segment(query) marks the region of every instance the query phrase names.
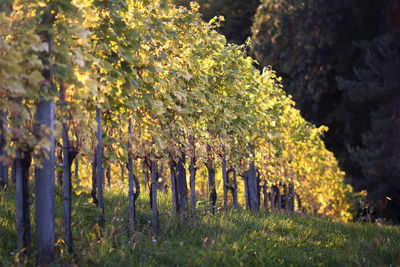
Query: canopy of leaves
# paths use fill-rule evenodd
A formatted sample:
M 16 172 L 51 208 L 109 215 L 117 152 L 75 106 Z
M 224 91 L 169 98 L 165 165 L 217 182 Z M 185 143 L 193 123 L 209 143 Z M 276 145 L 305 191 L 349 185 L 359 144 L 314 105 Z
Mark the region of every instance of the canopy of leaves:
M 96 131 L 95 108 L 101 109 L 104 140 L 104 166 L 126 162 L 128 152 L 134 159 L 157 160 L 165 164 L 195 149 L 198 166 L 210 158 L 217 163 L 225 147 L 231 167 L 236 165 L 240 174 L 248 168 L 250 161 L 254 161 L 262 179 L 267 183 L 287 184 L 294 179 L 287 175 L 289 167 L 296 173 L 295 186 L 303 201 L 305 209 L 339 219 L 346 220 L 351 218 L 350 210 L 356 196 L 350 187 L 343 183 L 344 173 L 339 169 L 335 158 L 325 147 L 321 139 L 326 127 L 318 128 L 304 120 L 282 88 L 281 80 L 269 67 L 261 71 L 254 67 L 254 62 L 246 53 L 246 47 L 227 43 L 225 37 L 217 32 L 218 18 L 208 22 L 202 21 L 197 3 L 192 3 L 190 9 L 175 6 L 166 1 L 78 1 L 54 1 L 48 4 L 44 1 L 15 0 L 12 14 L 0 13 L 0 81 L 1 109 L 10 111 L 20 122 L 11 121 L 6 133 L 8 155 L 13 159 L 16 147 L 25 152 L 28 145 L 36 156 L 35 164 L 40 162 L 40 151 L 48 148 L 49 143 L 46 137 L 49 129 L 43 128 L 43 135 L 33 135 L 30 126 L 34 109 L 33 102 L 40 96 L 50 100 L 58 97 L 58 87 L 63 86 L 66 94 L 67 110 L 56 107 L 56 125 L 65 119 L 63 113 L 67 112 L 71 138 L 82 157 L 93 158 Z M 46 30 L 54 35 L 54 86 L 44 83 L 40 71 L 44 68 L 39 53 L 47 53 L 48 45 L 38 33 L 45 27 L 39 23 L 50 13 L 55 17 Z M 127 135 L 127 122 L 131 118 L 133 122 L 134 134 Z M 255 158 L 247 156 L 251 146 L 256 152 Z M 196 140 L 192 146 L 187 140 L 190 134 Z M 55 133 L 57 141 L 61 138 L 59 126 Z M 16 105 L 16 98 L 23 100 L 20 105 Z

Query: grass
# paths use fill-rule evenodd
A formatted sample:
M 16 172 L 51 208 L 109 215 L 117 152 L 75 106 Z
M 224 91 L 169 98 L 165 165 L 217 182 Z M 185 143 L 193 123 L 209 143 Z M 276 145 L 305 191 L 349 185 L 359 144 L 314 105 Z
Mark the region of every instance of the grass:
M 206 266 L 363 266 L 400 266 L 400 226 L 332 222 L 325 219 L 299 215 L 270 214 L 249 212 L 244 210 L 224 212 L 220 210 L 214 215 L 207 214 L 207 201 L 200 202 L 198 206 L 198 216 L 194 218 L 177 218 L 173 215 L 169 195 L 159 193 L 160 231 L 157 237 L 151 235 L 151 214 L 147 194 L 141 194 L 138 206 L 138 232 L 132 240 L 127 237 L 127 194 L 108 191 L 105 194 L 105 224 L 99 227 L 99 218 L 97 209 L 90 201 L 88 193 L 84 191 L 73 197 L 73 225 L 74 251 L 71 255 L 66 251 L 62 239 L 62 204 L 61 189 L 57 187 L 56 202 L 56 239 L 57 237 L 55 266 L 62 266 L 75 263 L 81 266 Z M 15 213 L 15 189 L 11 186 L 5 192 L 0 190 L 0 266 L 17 265 Z M 31 251 L 30 261 L 34 263 L 35 250 Z M 31 217 L 32 229 L 35 229 L 32 209 Z

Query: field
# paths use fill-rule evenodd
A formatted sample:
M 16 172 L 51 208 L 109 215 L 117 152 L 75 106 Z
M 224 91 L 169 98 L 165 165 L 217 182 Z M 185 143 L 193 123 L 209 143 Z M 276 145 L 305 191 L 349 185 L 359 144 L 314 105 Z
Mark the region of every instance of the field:
M 219 209 L 214 216 L 207 213 L 207 201 L 199 201 L 197 218 L 185 217 L 177 218 L 173 215 L 169 195 L 161 194 L 158 202 L 160 215 L 160 231 L 157 237 L 151 235 L 151 221 L 152 217 L 148 201 L 148 194 L 141 194 L 138 207 L 137 235 L 131 241 L 127 236 L 128 223 L 126 194 L 108 190 L 105 195 L 105 221 L 100 222 L 96 205 L 91 203 L 87 192 L 83 191 L 78 195 L 74 195 L 72 216 L 73 222 L 74 253 L 68 254 L 62 241 L 62 223 L 61 188 L 57 188 L 56 233 L 57 244 L 55 266 L 75 263 L 81 266 L 125 266 L 129 265 L 144 266 L 277 266 L 400 266 L 400 230 L 399 226 L 333 222 L 326 219 L 296 214 L 289 216 L 282 214 L 251 213 L 243 209 L 226 213 Z M 16 240 L 14 188 L 10 187 L 7 191 L 0 192 L 0 265 L 4 266 L 16 264 Z M 32 209 L 31 224 L 34 230 L 34 210 Z M 36 251 L 31 251 L 31 261 L 34 256 Z

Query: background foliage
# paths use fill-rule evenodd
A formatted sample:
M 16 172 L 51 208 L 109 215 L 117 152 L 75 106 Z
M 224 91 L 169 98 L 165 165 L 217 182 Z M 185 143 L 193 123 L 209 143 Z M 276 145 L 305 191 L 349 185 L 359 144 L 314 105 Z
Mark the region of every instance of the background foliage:
M 357 190 L 368 189 L 370 202 L 380 209 L 379 216 L 385 216 L 398 221 L 399 215 L 395 211 L 399 206 L 399 190 L 397 166 L 398 153 L 392 151 L 391 140 L 397 139 L 394 129 L 398 112 L 391 107 L 392 100 L 386 97 L 382 89 L 390 84 L 394 95 L 398 95 L 398 87 L 389 81 L 395 80 L 398 75 L 387 70 L 398 56 L 392 53 L 391 59 L 381 54 L 387 54 L 390 44 L 382 45 L 376 40 L 369 45 L 356 45 L 362 40 L 372 41 L 374 38 L 398 28 L 398 1 L 324 1 L 302 0 L 296 1 L 274 0 L 264 0 L 259 7 L 252 28 L 254 44 L 253 53 L 262 65 L 272 65 L 283 78 L 286 91 L 292 95 L 304 116 L 317 124 L 325 124 L 330 127 L 325 138 L 328 148 L 333 150 L 347 174 L 347 179 Z M 338 78 L 358 80 L 358 93 L 365 96 L 348 95 L 354 85 L 337 83 Z M 372 91 L 380 104 L 376 105 L 374 101 L 363 101 Z M 354 72 L 353 68 L 362 68 L 367 65 L 370 75 L 359 70 Z M 391 32 L 393 42 L 399 38 Z M 378 106 L 386 106 L 384 113 Z M 365 63 L 364 57 L 370 58 Z M 371 140 L 373 134 L 375 142 Z
M 260 0 L 219 0 L 215 1 L 211 0 L 200 0 L 195 2 L 199 3 L 200 7 L 199 11 L 206 22 L 217 16 L 223 16 L 225 20 L 218 29 L 218 31 L 225 36 L 228 42 L 239 44 L 243 44 L 251 34 L 250 28 L 253 23 L 253 17 L 260 3 Z M 189 7 L 191 0 L 169 0 L 175 4 Z

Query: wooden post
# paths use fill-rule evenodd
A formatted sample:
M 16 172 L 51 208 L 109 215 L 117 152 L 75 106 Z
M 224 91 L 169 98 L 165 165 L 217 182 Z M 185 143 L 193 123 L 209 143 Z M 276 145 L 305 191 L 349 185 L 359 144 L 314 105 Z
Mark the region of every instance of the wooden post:
M 38 164 L 35 169 L 35 183 L 36 189 L 35 193 L 36 207 L 36 241 L 38 253 L 38 259 L 40 263 L 48 264 L 53 260 L 54 256 L 55 230 L 55 172 L 54 167 L 55 163 L 54 148 L 55 139 L 53 135 L 48 135 L 47 137 L 50 143 L 49 151 L 46 151 L 40 166 Z M 42 125 L 54 132 L 54 105 L 53 100 L 47 100 L 43 99 L 37 104 L 36 113 L 35 132 L 38 138 L 43 138 L 41 131 Z M 48 85 L 53 84 L 53 67 L 50 63 L 53 57 L 53 39 L 48 32 L 44 32 L 44 40 L 48 42 L 49 46 L 49 56 L 42 61 L 49 67 L 44 70 L 43 75 Z

